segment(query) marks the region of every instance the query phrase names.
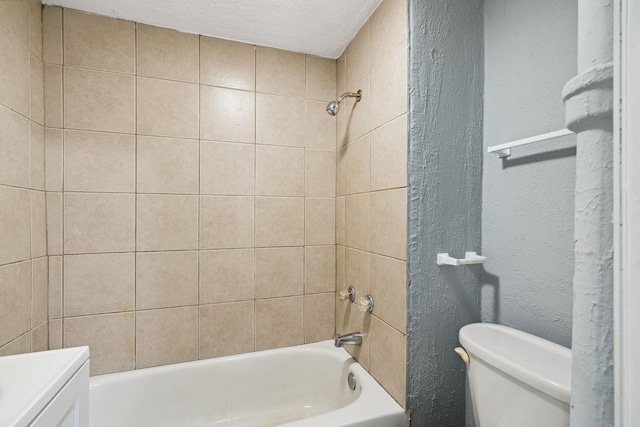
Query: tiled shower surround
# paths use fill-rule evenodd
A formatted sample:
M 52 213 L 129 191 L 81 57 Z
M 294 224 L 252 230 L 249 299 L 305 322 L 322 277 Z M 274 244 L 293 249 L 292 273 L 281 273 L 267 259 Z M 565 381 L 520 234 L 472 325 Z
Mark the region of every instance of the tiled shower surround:
M 0 1 L 0 355 L 47 350 L 47 243 L 45 215 L 44 154 L 44 122 L 41 6 L 38 0 L 21 0 L 17 1 Z
M 335 330 L 335 120 L 323 111 L 336 89 L 335 61 L 301 54 L 205 37 L 47 6 L 44 13 L 46 118 L 47 192 L 50 267 L 49 308 L 51 348 L 90 345 L 92 375 L 287 346 L 331 338 Z
M 92 375 L 286 346 L 332 338 L 333 334 L 360 330 L 366 334 L 362 347 L 348 349 L 402 405 L 405 397 L 406 195 L 406 1 L 385 0 L 337 61 L 302 54 L 195 35 L 53 7 L 44 8 L 41 47 L 38 43 L 41 6 L 37 0 L 0 1 L 0 49 L 3 61 L 0 92 L 0 120 L 19 124 L 9 136 L 1 133 L 0 146 L 15 157 L 0 157 L 0 234 L 13 243 L 0 245 L 0 354 L 42 350 L 48 348 L 90 345 Z M 336 300 L 336 292 L 352 285 L 360 296 L 374 295 L 376 307 L 372 315 L 360 313 L 352 303 Z M 326 104 L 346 90 L 363 90 L 362 101 L 344 100 L 337 118 L 325 113 Z
M 357 104 L 350 98 L 337 115 L 337 180 L 336 195 L 337 286 L 339 290 L 354 286 L 357 296 L 373 295 L 375 308 L 372 314 L 360 313 L 354 304 L 336 300 L 336 328 L 338 333 L 360 330 L 366 334 L 362 346 L 349 348 L 354 356 L 387 390 L 399 403 L 404 404 L 405 394 L 406 303 L 407 109 L 406 0 L 385 0 L 362 28 L 337 62 L 337 92 L 363 90 L 363 99 Z

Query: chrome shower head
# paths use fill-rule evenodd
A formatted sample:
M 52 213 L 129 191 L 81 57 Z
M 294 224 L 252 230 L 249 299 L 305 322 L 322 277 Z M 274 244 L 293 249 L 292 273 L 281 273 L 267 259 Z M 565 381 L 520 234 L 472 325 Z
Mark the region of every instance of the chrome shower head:
M 337 99 L 329 103 L 326 108 L 327 113 L 332 116 L 336 116 L 339 110 L 339 105 L 342 100 L 347 97 L 352 97 L 356 98 L 356 102 L 360 102 L 362 95 L 362 91 L 358 90 L 357 92 L 348 92 L 344 93 Z
M 337 115 L 337 114 L 339 110 L 339 101 L 335 100 L 329 103 L 326 108 L 327 113 L 333 116 Z

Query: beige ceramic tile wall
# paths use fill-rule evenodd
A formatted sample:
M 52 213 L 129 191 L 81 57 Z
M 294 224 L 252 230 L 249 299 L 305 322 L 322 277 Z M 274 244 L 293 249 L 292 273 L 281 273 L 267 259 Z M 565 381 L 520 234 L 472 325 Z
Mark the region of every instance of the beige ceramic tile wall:
M 38 0 L 0 0 L 0 355 L 46 350 L 48 346 L 47 297 L 47 281 L 48 273 L 45 201 L 44 148 L 44 102 L 42 48 L 42 6 Z
M 357 104 L 352 97 L 343 102 L 337 118 L 336 232 L 337 254 L 337 289 L 342 290 L 353 285 L 358 298 L 371 293 L 376 303 L 373 314 L 361 314 L 355 305 L 348 302 L 336 301 L 336 328 L 338 333 L 361 331 L 366 334 L 362 346 L 349 349 L 359 361 L 387 390 L 401 405 L 405 402 L 406 332 L 406 217 L 407 109 L 406 0 L 384 0 L 337 61 L 337 96 L 346 91 L 363 90 L 362 100 Z
M 299 344 L 331 338 L 335 330 L 335 121 L 323 111 L 336 92 L 336 61 L 189 34 L 47 6 L 44 13 L 47 192 L 50 267 L 49 284 L 50 347 L 89 344 L 92 354 L 92 374 L 97 374 Z

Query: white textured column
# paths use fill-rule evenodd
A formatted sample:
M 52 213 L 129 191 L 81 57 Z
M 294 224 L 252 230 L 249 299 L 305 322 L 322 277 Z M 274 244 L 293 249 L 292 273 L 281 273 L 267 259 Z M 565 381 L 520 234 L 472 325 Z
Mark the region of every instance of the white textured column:
M 613 3 L 609 0 L 580 0 L 578 27 L 578 75 L 565 85 L 563 95 L 565 103 L 567 128 L 577 133 L 575 216 L 575 266 L 573 286 L 572 370 L 571 427 L 608 427 L 614 424 L 613 343 L 613 174 L 612 114 L 613 102 Z

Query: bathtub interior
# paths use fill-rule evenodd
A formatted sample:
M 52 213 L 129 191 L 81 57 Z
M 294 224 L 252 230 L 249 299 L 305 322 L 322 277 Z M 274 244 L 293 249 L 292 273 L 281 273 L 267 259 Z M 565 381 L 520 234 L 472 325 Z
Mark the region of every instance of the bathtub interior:
M 124 373 L 110 374 L 91 378 L 90 427 L 121 426 L 225 426 L 276 426 L 336 411 L 355 402 L 363 392 L 361 384 L 351 391 L 346 379 L 350 371 L 355 371 L 360 378 L 366 373 L 343 349 L 333 349 L 330 342 L 314 344 L 229 357 L 145 369 Z

